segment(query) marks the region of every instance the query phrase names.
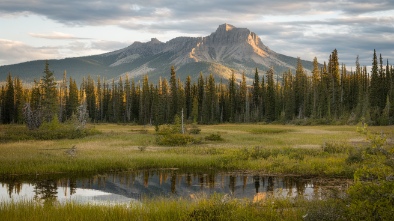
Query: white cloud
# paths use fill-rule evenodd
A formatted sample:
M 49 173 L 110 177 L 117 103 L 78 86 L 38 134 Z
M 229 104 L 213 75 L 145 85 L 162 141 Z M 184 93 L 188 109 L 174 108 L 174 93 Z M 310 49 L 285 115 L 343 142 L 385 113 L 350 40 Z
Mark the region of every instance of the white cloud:
M 37 38 L 51 39 L 56 40 L 73 40 L 78 39 L 80 40 L 85 39 L 89 39 L 91 38 L 86 38 L 76 37 L 70 34 L 68 34 L 60 32 L 53 32 L 51 33 L 29 33 L 30 36 Z
M 58 58 L 59 52 L 56 48 L 48 47 L 34 47 L 30 46 L 18 41 L 9 40 L 5 39 L 0 39 L 0 65 L 12 64 L 17 63 L 33 60 L 44 59 L 54 58 Z

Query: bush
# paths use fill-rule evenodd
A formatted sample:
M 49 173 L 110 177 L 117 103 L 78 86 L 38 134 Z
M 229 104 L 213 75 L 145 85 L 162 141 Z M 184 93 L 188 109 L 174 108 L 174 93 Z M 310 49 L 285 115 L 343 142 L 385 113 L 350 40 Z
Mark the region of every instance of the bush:
M 347 164 L 359 163 L 363 161 L 363 156 L 362 151 L 359 147 L 358 149 L 354 149 L 350 150 L 347 158 L 346 161 Z
M 167 146 L 183 146 L 194 143 L 198 142 L 198 140 L 197 140 L 192 137 L 188 135 L 182 134 L 167 134 L 163 135 L 159 135 L 156 139 L 156 141 L 158 145 Z
M 348 153 L 353 147 L 345 143 L 331 142 L 325 142 L 322 146 L 323 151 L 329 153 L 333 154 L 338 153 Z
M 207 136 L 205 136 L 205 140 L 208 141 L 222 141 L 224 140 L 219 133 L 215 133 L 217 134 L 211 134 Z
M 81 138 L 92 135 L 99 134 L 100 132 L 94 129 L 75 129 L 72 124 L 62 123 L 53 123 L 43 123 L 39 129 L 33 130 L 29 130 L 28 128 L 17 125 L 10 125 L 4 133 L 0 135 L 0 142 L 6 142 L 26 140 L 41 140 L 64 139 L 74 139 Z
M 189 130 L 189 134 L 200 134 L 201 130 L 196 124 L 192 124 L 191 128 Z
M 348 220 L 346 216 L 347 216 L 346 205 L 342 200 L 336 199 L 330 199 L 332 200 L 320 201 L 314 201 L 307 209 L 307 213 L 303 217 L 305 221 L 323 221 Z
M 250 133 L 255 134 L 276 134 L 292 132 L 295 130 L 290 129 L 274 128 L 258 128 L 250 130 Z

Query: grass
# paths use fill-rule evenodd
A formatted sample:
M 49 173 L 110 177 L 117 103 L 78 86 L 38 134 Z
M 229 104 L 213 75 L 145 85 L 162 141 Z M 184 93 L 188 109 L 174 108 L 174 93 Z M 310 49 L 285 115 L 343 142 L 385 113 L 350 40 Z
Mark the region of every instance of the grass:
M 207 125 L 199 126 L 201 134 L 191 135 L 194 139 L 203 140 L 200 144 L 193 144 L 185 146 L 160 146 L 156 142 L 154 127 L 146 126 L 106 124 L 96 124 L 94 129 L 101 133 L 82 138 L 74 139 L 40 140 L 24 140 L 0 143 L 0 179 L 23 174 L 29 175 L 44 174 L 62 176 L 61 173 L 78 174 L 93 174 L 101 172 L 117 170 L 168 168 L 178 168 L 189 172 L 210 170 L 231 171 L 236 170 L 257 171 L 261 173 L 329 177 L 341 177 L 352 178 L 356 170 L 364 165 L 363 156 L 360 151 L 369 145 L 364 135 L 356 132 L 356 128 L 352 126 L 307 126 L 240 124 Z M 194 196 L 190 198 L 168 199 L 143 199 L 142 204 L 118 205 L 113 206 L 97 205 L 83 205 L 71 202 L 64 204 L 53 203 L 42 204 L 32 201 L 24 202 L 0 203 L 0 220 L 348 220 L 352 219 L 348 199 L 335 198 L 327 200 L 318 200 L 267 198 L 261 201 L 253 202 L 243 199 L 235 199 L 225 195 L 214 194 L 213 196 Z M 394 133 L 393 127 L 369 127 L 372 133 L 384 133 L 392 145 Z M 21 127 L 16 125 L 6 126 L 0 124 L 0 135 L 4 135 L 11 127 Z M 219 142 L 203 138 L 213 135 L 220 136 L 223 140 Z
M 24 140 L 12 142 L 2 143 L 0 147 L 1 155 L 0 174 L 4 175 L 17 174 L 72 173 L 93 173 L 118 170 L 166 168 L 179 168 L 185 170 L 199 171 L 215 169 L 224 171 L 233 170 L 252 170 L 266 173 L 306 175 L 311 176 L 340 176 L 351 177 L 358 164 L 347 165 L 346 160 L 348 151 L 336 150 L 343 147 L 338 144 L 331 152 L 322 150 L 323 144 L 345 143 L 344 148 L 351 146 L 352 140 L 356 140 L 360 143 L 366 142 L 364 137 L 356 132 L 356 127 L 344 126 L 306 126 L 239 124 L 206 125 L 200 126 L 201 134 L 191 136 L 200 140 L 213 134 L 220 136 L 224 141 L 218 142 L 206 140 L 201 143 L 184 146 L 160 146 L 156 144 L 156 136 L 153 126 L 120 125 L 112 124 L 96 124 L 94 129 L 101 133 L 77 139 L 41 140 Z M 6 130 L 9 126 L 0 125 L 1 130 Z M 70 155 L 71 148 L 75 146 L 75 152 Z M 380 127 L 381 130 L 390 131 L 384 127 Z M 144 147 L 144 151 L 141 151 L 140 147 Z
M 214 195 L 208 198 L 201 195 L 192 199 L 156 199 L 143 201 L 143 204 L 138 204 L 107 206 L 93 205 L 84 205 L 72 203 L 60 204 L 48 204 L 42 205 L 33 201 L 17 203 L 0 203 L 0 220 L 87 220 L 158 220 L 162 221 L 171 220 L 275 220 L 303 220 L 303 216 L 308 213 L 309 208 L 311 208 L 311 215 L 317 213 L 316 218 L 323 212 L 312 210 L 314 203 L 299 199 L 293 200 L 268 198 L 258 202 L 252 202 L 245 200 L 232 198 L 226 195 Z M 336 208 L 332 208 L 330 212 L 337 212 Z M 331 203 L 325 207 L 330 208 Z

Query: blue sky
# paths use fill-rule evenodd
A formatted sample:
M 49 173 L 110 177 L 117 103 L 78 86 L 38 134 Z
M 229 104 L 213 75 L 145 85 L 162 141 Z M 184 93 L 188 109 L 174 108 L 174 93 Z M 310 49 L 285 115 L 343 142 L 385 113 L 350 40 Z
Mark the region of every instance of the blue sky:
M 335 48 L 338 50 L 340 62 L 353 67 L 358 54 L 362 65 L 371 65 L 373 49 L 382 54 L 384 60 L 388 59 L 390 63 L 394 63 L 394 0 L 334 0 L 330 1 L 314 0 L 310 1 L 306 0 L 297 1 L 289 0 L 185 0 L 181 1 L 167 0 L 115 0 L 109 1 L 87 0 L 0 0 L 0 65 L 5 65 L 40 59 L 57 59 L 103 53 L 123 48 L 137 41 L 145 42 L 154 37 L 164 42 L 179 36 L 206 36 L 215 31 L 220 24 L 227 23 L 239 27 L 247 28 L 258 35 L 266 46 L 279 53 L 308 60 L 316 56 L 320 62 L 327 60 L 329 55 Z

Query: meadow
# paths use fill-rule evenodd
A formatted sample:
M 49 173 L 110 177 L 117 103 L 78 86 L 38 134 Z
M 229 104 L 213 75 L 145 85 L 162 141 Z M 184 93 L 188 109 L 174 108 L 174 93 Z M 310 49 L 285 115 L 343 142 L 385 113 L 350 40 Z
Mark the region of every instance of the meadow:
M 108 171 L 165 168 L 177 168 L 190 171 L 217 170 L 250 170 L 273 174 L 292 174 L 314 176 L 339 176 L 352 177 L 354 170 L 357 166 L 345 164 L 348 156 L 349 147 L 366 145 L 367 141 L 363 135 L 357 132 L 355 126 L 302 126 L 280 125 L 238 124 L 204 125 L 200 126 L 201 133 L 191 136 L 201 141 L 196 144 L 173 147 L 156 145 L 157 135 L 153 126 L 146 126 L 115 124 L 97 124 L 92 126 L 101 133 L 82 138 L 74 139 L 42 140 L 24 140 L 1 143 L 0 170 L 0 175 L 12 175 L 54 173 L 94 173 Z M 204 140 L 204 137 L 218 133 L 223 140 L 219 141 Z M 390 127 L 378 127 L 370 130 L 381 130 L 390 136 Z M 338 151 L 324 151 L 323 146 L 337 146 Z M 10 130 L 9 126 L 1 125 L 1 131 Z
M 118 171 L 148 169 L 177 168 L 181 171 L 197 172 L 212 171 L 238 171 L 329 178 L 354 178 L 355 184 L 349 191 L 349 197 L 324 200 L 315 199 L 309 200 L 302 199 L 270 198 L 255 202 L 218 195 L 211 197 L 198 196 L 194 199 L 155 199 L 143 200 L 141 205 L 132 204 L 125 206 L 82 205 L 77 203 L 55 204 L 41 204 L 33 201 L 12 203 L 0 203 L 0 220 L 81 220 L 85 219 L 110 220 L 358 220 L 363 217 L 374 220 L 386 220 L 393 215 L 393 198 L 387 197 L 387 191 L 391 191 L 394 186 L 391 180 L 394 130 L 392 126 L 367 128 L 373 137 L 357 131 L 357 126 L 339 126 L 333 125 L 305 126 L 283 125 L 243 124 L 199 125 L 200 133 L 190 135 L 195 142 L 181 146 L 164 146 L 157 143 L 158 136 L 154 126 L 148 126 L 117 124 L 95 124 L 88 126 L 97 132 L 83 138 L 46 140 L 32 139 L 5 141 L 0 144 L 0 178 L 4 180 L 13 177 L 19 177 L 56 174 L 61 176 L 71 174 L 95 174 L 107 171 Z M 14 125 L 8 126 L 0 125 L 0 138 L 5 136 L 6 132 L 22 126 Z M 187 129 L 191 132 L 190 124 Z

